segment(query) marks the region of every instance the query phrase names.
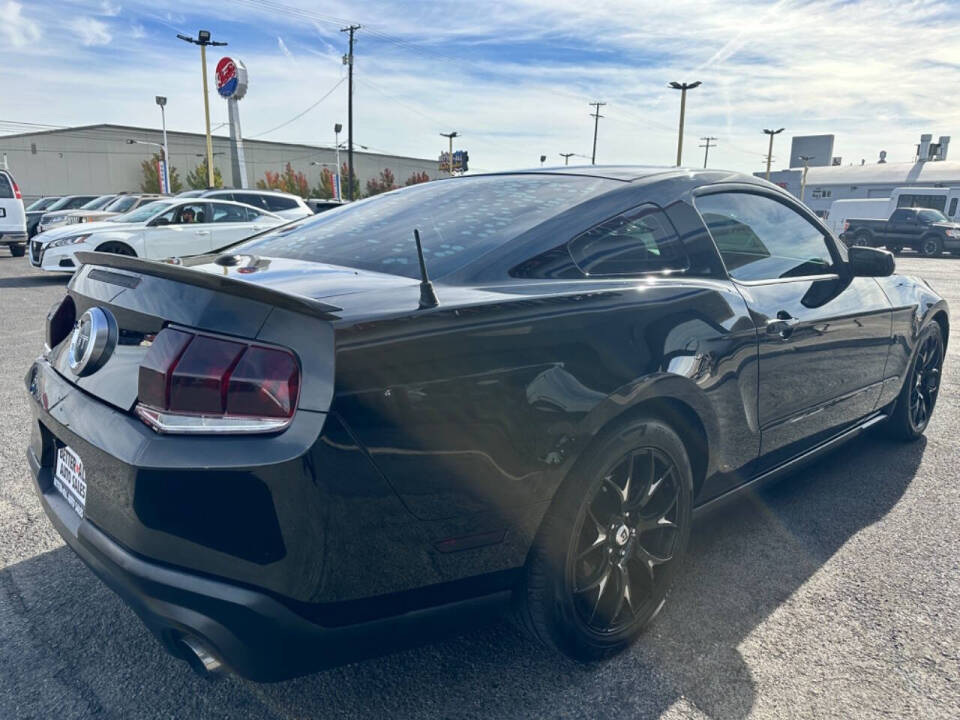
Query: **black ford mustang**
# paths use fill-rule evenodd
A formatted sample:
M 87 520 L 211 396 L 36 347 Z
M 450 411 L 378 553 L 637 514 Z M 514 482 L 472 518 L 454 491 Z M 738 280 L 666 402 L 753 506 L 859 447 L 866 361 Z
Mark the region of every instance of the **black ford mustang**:
M 471 176 L 427 183 L 345 206 L 210 255 L 166 264 L 91 252 L 48 319 L 46 348 L 26 375 L 35 415 L 28 457 L 45 510 L 66 541 L 105 582 L 127 600 L 169 650 L 202 668 L 224 667 L 258 681 L 283 678 L 374 652 L 386 642 L 419 637 L 425 625 L 455 625 L 467 612 L 509 603 L 534 637 L 580 660 L 604 658 L 626 647 L 661 608 L 683 554 L 694 512 L 807 460 L 876 424 L 900 440 L 915 439 L 925 430 L 936 400 L 948 329 L 947 305 L 924 281 L 893 275 L 893 257 L 884 251 L 840 245 L 808 210 L 780 189 L 753 177 L 713 171 L 613 167 Z

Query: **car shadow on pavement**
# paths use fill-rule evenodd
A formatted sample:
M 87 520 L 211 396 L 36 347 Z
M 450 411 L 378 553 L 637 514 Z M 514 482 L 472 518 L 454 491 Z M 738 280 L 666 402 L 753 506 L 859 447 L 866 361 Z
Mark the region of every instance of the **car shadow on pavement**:
M 60 689 L 82 715 L 104 714 L 125 717 L 524 717 L 654 717 L 681 701 L 712 717 L 739 718 L 749 714 L 756 697 L 755 684 L 738 646 L 853 536 L 884 517 L 897 503 L 915 476 L 925 449 L 925 439 L 910 445 L 893 444 L 870 434 L 806 468 L 698 520 L 691 539 L 689 559 L 664 610 L 634 648 L 605 664 L 583 666 L 544 651 L 504 620 L 471 629 L 456 638 L 423 638 L 427 644 L 282 683 L 263 686 L 233 678 L 212 684 L 195 677 L 183 662 L 169 658 L 134 615 L 64 547 L 0 571 L 0 666 L 10 669 L 0 681 L 0 716 L 11 693 L 19 694 L 15 706 L 28 715 L 59 706 L 45 694 Z

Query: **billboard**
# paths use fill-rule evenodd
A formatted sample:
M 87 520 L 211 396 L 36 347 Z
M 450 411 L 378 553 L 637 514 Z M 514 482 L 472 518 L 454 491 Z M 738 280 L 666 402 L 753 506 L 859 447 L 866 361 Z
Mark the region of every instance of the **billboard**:
M 834 134 L 824 135 L 796 136 L 792 138 L 788 168 L 802 168 L 804 163 L 800 158 L 805 156 L 810 158 L 807 163 L 809 167 L 822 166 L 830 166 L 833 160 Z

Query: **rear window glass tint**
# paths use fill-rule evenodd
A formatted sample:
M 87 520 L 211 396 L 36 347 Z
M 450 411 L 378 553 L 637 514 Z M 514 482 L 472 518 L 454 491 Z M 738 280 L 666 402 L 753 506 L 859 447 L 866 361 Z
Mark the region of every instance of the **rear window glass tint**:
M 577 237 L 569 244 L 570 254 L 581 271 L 590 276 L 630 275 L 669 270 L 682 270 L 687 268 L 688 263 L 676 233 L 664 214 L 656 208 L 649 207 L 632 210 L 606 221 Z
M 267 207 L 271 211 L 282 211 L 297 208 L 299 204 L 295 199 L 278 196 L 265 195 L 264 197 Z
M 623 184 L 609 179 L 578 176 L 532 175 L 463 177 L 420 184 L 347 205 L 333 212 L 316 215 L 298 226 L 277 231 L 237 247 L 237 251 L 269 256 L 301 259 L 372 270 L 416 278 L 420 275 L 412 230 L 419 229 L 430 276 L 438 277 L 454 271 L 568 208 Z
M 5 173 L 0 173 L 0 198 L 14 198 L 14 193 L 13 188 L 9 176 Z

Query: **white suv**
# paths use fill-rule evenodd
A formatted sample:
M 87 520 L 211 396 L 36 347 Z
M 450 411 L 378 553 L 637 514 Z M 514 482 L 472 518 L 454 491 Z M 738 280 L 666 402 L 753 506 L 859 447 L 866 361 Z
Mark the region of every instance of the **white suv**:
M 215 189 L 203 191 L 198 196 L 238 202 L 269 212 L 289 220 L 294 220 L 313 215 L 313 211 L 301 197 L 284 192 L 246 189 Z
M 27 241 L 26 219 L 22 197 L 20 190 L 9 171 L 0 169 L 0 245 L 7 245 L 13 257 L 23 257 L 26 251 Z

